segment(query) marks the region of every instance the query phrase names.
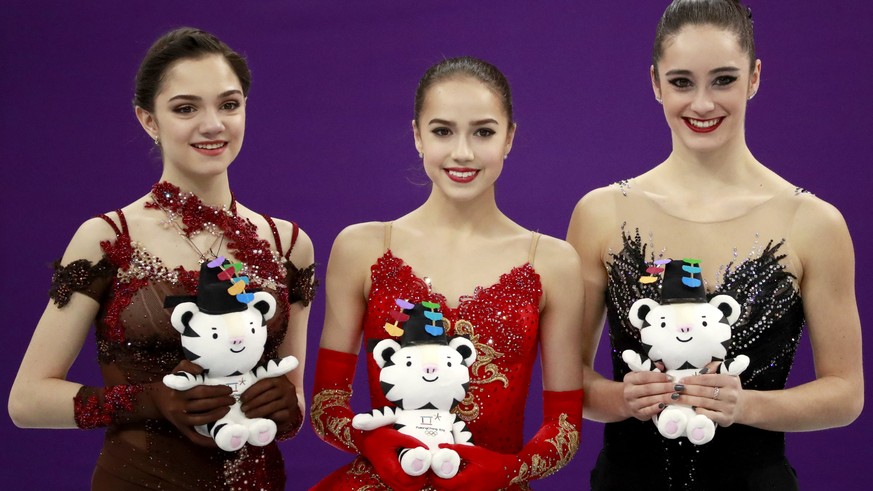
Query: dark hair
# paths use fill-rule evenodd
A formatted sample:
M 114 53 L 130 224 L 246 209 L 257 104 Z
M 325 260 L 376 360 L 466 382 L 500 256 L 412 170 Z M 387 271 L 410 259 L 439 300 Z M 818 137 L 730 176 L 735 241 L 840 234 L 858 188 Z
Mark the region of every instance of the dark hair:
M 750 61 L 750 68 L 754 66 L 756 58 L 751 11 L 738 0 L 673 0 L 664 12 L 658 24 L 655 39 L 652 60 L 656 79 L 658 75 L 658 63 L 663 53 L 665 40 L 678 34 L 681 29 L 688 25 L 710 25 L 735 33 L 741 49 L 748 54 Z
M 163 35 L 150 47 L 143 60 L 136 75 L 133 105 L 138 106 L 150 112 L 154 112 L 154 100 L 160 89 L 167 71 L 178 61 L 188 59 L 198 59 L 211 54 L 217 54 L 224 57 L 239 80 L 242 87 L 243 95 L 247 97 L 251 81 L 251 73 L 244 58 L 212 34 L 196 28 L 183 27 L 172 30 Z
M 465 56 L 446 59 L 430 67 L 421 78 L 416 89 L 414 104 L 414 119 L 417 124 L 423 106 L 426 93 L 433 85 L 446 80 L 468 77 L 474 78 L 488 87 L 500 100 L 502 106 L 508 117 L 509 124 L 513 124 L 512 97 L 508 81 L 502 72 L 493 65 L 480 59 Z

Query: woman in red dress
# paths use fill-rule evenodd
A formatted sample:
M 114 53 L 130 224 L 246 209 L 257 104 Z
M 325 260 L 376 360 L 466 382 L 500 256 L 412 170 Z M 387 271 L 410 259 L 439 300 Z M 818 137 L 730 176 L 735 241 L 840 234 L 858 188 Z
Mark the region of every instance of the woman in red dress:
M 569 461 L 578 447 L 582 405 L 580 343 L 581 278 L 578 258 L 568 243 L 527 230 L 500 212 L 495 199 L 495 184 L 511 149 L 515 132 L 509 86 L 504 76 L 494 66 L 469 57 L 445 60 L 426 71 L 417 89 L 412 126 L 417 149 L 432 186 L 425 204 L 390 223 L 372 222 L 349 226 L 335 239 L 327 271 L 327 308 L 317 365 L 311 414 L 313 427 L 323 439 L 341 449 L 359 454 L 353 462 L 327 477 L 315 489 L 419 489 L 429 486 L 439 489 L 527 489 L 529 481 L 553 473 Z M 438 303 L 451 335 L 467 335 L 477 348 L 478 358 L 470 369 L 471 381 L 466 399 L 455 410 L 473 433 L 474 446 L 454 445 L 462 461 L 460 473 L 447 480 L 430 473 L 415 477 L 406 475 L 397 463 L 398 448 L 419 446 L 416 440 L 387 427 L 367 432 L 352 428 L 349 402 L 356 360 L 363 341 L 390 337 L 383 327 L 397 308 L 395 300 Z M 542 353 L 544 411 L 542 429 L 526 444 L 522 439 L 522 425 L 529 382 L 538 347 Z M 378 365 L 368 356 L 370 399 L 373 409 L 389 405 L 380 387 Z

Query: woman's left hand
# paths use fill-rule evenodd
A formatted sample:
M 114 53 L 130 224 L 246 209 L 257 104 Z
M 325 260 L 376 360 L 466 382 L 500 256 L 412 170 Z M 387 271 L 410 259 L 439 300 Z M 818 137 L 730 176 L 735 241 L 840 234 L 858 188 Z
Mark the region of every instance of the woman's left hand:
M 240 395 L 241 409 L 248 418 L 269 418 L 277 424 L 277 435 L 285 435 L 289 432 L 294 432 L 302 423 L 302 416 L 295 386 L 285 375 L 276 377 L 261 379 Z
M 698 414 L 703 414 L 719 425 L 726 427 L 741 421 L 745 402 L 744 391 L 738 376 L 725 374 L 706 374 L 687 377 L 680 380 L 679 384 L 684 385 L 684 390 L 678 391 L 679 395 L 677 402 L 692 406 Z
M 458 444 L 441 444 L 439 448 L 448 448 L 454 450 L 459 454 L 461 461 L 461 469 L 454 477 L 447 479 L 433 477 L 432 482 L 433 487 L 439 491 L 466 490 L 478 490 L 487 491 L 505 488 L 517 474 L 520 462 L 517 456 L 513 454 L 502 454 L 479 446 Z

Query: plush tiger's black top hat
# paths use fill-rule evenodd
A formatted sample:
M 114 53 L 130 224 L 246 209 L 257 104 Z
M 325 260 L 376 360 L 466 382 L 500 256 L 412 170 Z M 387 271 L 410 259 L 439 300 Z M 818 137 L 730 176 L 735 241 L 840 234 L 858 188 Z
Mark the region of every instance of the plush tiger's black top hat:
M 705 288 L 700 278 L 701 274 L 700 261 L 695 259 L 683 259 L 681 260 L 673 260 L 666 264 L 662 281 L 661 304 L 686 303 L 707 303 Z
M 169 296 L 165 298 L 164 308 L 172 308 L 184 302 L 195 302 L 201 312 L 214 315 L 246 311 L 248 303 L 252 300 L 253 294 L 245 291 L 245 287 L 248 283 L 248 277 L 236 275 L 242 268 L 242 263 L 230 263 L 220 256 L 213 261 L 201 263 L 196 295 Z
M 395 322 L 385 324 L 386 331 L 393 336 L 399 336 L 401 346 L 411 346 L 425 344 L 433 344 L 448 345 L 448 340 L 442 314 L 439 310 L 439 304 L 428 302 L 413 304 L 399 298 L 396 302 L 401 310 L 392 312 L 391 315 Z

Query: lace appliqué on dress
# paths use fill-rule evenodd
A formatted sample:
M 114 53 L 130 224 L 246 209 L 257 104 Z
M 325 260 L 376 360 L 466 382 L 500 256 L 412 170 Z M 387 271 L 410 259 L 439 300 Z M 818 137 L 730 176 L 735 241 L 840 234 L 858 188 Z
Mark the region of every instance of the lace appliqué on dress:
M 285 261 L 284 266 L 286 270 L 286 275 L 288 290 L 288 299 L 291 304 L 301 302 L 304 307 L 308 306 L 314 298 L 319 284 L 318 280 L 314 278 L 315 267 L 314 263 L 304 268 L 298 268 L 290 261 Z
M 83 293 L 98 301 L 110 283 L 115 270 L 105 257 L 95 264 L 86 259 L 75 260 L 66 266 L 62 265 L 60 261 L 53 263 L 54 271 L 49 292 L 49 296 L 60 309 L 66 306 L 74 292 Z

